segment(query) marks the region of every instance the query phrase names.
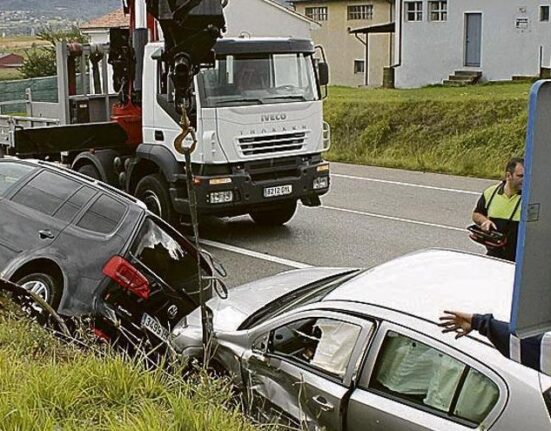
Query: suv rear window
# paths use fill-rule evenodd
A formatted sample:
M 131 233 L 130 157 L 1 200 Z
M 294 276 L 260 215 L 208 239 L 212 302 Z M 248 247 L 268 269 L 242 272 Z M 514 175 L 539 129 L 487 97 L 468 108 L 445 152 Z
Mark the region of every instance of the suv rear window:
M 196 258 L 186 250 L 178 240 L 151 219 L 147 218 L 141 228 L 131 253 L 144 265 L 156 275 L 173 288 L 190 292 L 196 287 L 197 279 L 197 263 Z
M 41 212 L 48 215 L 52 216 L 60 206 L 81 187 L 81 183 L 49 171 L 45 170 L 32 179 L 13 196 L 12 201 Z
M 0 165 L 0 196 L 12 185 L 20 179 L 35 169 L 35 167 L 19 163 L 6 162 L 2 162 Z
M 126 206 L 113 198 L 104 194 L 97 199 L 87 210 L 76 225 L 81 228 L 103 234 L 108 234 L 113 232 L 122 219 L 126 211 Z

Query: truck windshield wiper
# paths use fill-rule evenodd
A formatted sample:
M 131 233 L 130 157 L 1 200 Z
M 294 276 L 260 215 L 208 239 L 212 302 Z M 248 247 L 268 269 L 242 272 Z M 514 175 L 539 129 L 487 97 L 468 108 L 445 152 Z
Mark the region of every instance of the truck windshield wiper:
M 288 99 L 287 100 L 291 99 L 296 100 L 307 101 L 307 99 L 302 95 L 277 95 L 279 96 L 275 96 L 265 97 L 264 100 L 284 99 Z
M 263 104 L 262 100 L 258 98 L 238 98 L 234 99 L 226 100 L 216 102 L 217 107 L 218 106 L 226 104 L 239 102 L 252 103 L 256 103 Z

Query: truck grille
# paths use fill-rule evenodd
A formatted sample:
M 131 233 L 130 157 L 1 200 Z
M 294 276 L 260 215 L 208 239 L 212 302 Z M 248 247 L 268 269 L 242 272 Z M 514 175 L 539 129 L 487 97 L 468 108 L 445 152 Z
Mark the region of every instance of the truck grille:
M 251 136 L 238 138 L 238 146 L 243 156 L 251 156 L 277 153 L 293 151 L 298 151 L 302 149 L 306 138 L 306 132 L 284 132 L 278 134 L 255 136 Z

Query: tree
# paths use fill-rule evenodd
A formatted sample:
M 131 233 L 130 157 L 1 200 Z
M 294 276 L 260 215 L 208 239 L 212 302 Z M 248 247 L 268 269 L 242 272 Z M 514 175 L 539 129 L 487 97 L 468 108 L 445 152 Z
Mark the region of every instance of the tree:
M 88 42 L 87 36 L 83 35 L 78 27 L 74 26 L 68 30 L 55 30 L 47 26 L 36 35 L 38 39 L 43 41 L 50 42 L 48 46 L 35 47 L 25 52 L 25 58 L 22 66 L 20 69 L 21 74 L 26 78 L 30 78 L 56 75 L 57 71 L 56 66 L 56 42 L 64 40 L 70 42 L 75 42 L 84 43 Z

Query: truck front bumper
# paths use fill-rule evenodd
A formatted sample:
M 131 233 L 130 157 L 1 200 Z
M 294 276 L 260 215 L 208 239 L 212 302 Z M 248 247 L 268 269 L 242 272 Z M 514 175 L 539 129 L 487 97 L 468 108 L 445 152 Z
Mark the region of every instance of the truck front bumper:
M 211 176 L 195 175 L 194 182 L 198 213 L 207 215 L 230 216 L 245 214 L 253 210 L 268 210 L 272 207 L 276 207 L 285 201 L 300 200 L 307 206 L 316 206 L 320 204 L 319 197 L 329 190 L 330 180 L 329 164 L 321 160 L 316 161 L 299 159 L 298 163 L 283 168 L 275 165 L 274 161 L 267 162 L 265 167 L 241 165 L 231 166 L 231 174 Z M 189 214 L 189 208 L 185 183 L 171 189 L 172 198 L 176 211 L 182 214 Z

